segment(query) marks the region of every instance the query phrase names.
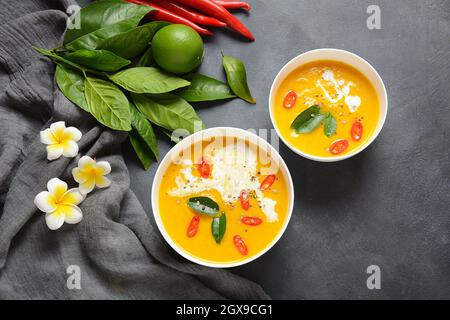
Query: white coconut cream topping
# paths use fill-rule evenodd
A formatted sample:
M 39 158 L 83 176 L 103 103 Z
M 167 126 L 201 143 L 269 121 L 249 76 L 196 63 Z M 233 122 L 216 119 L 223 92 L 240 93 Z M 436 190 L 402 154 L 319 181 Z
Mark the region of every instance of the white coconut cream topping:
M 177 187 L 169 191 L 169 195 L 176 197 L 181 197 L 188 196 L 212 189 L 218 190 L 224 202 L 234 204 L 239 198 L 242 190 L 253 191 L 260 207 L 262 211 L 266 216 L 268 222 L 273 222 L 278 220 L 278 215 L 275 209 L 276 201 L 265 196 L 260 190 L 260 184 L 257 178 L 257 156 L 254 151 L 244 145 L 237 144 L 233 144 L 222 148 L 207 150 L 203 155 L 212 166 L 211 176 L 208 178 L 195 177 L 191 171 L 196 169 L 191 160 L 184 160 L 179 164 L 183 167 L 180 171 L 181 175 L 176 178 L 176 183 Z
M 351 82 L 347 82 L 342 79 L 336 80 L 334 73 L 330 70 L 325 70 L 322 74 L 322 79 L 317 80 L 316 84 L 323 92 L 325 96 L 330 103 L 336 104 L 343 99 L 348 108 L 351 113 L 354 113 L 359 108 L 361 104 L 361 100 L 359 96 L 350 95 L 351 86 L 355 85 Z M 332 85 L 336 93 L 334 97 L 330 94 L 326 87 Z M 325 84 L 324 86 L 323 81 Z

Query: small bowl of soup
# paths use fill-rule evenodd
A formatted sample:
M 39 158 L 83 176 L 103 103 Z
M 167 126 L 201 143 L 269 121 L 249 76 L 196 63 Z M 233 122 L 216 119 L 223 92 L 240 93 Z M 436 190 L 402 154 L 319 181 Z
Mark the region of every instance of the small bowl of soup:
M 373 142 L 380 132 L 385 122 L 388 106 L 387 94 L 383 81 L 375 69 L 364 59 L 350 52 L 336 49 L 317 49 L 299 55 L 286 64 L 275 78 L 271 88 L 269 102 L 269 109 L 272 122 L 279 136 L 288 147 L 298 154 L 308 159 L 325 162 L 344 160 L 361 152 Z
M 263 139 L 248 131 L 236 128 L 222 127 L 202 130 L 186 138 L 173 147 L 161 162 L 155 175 L 152 188 L 152 207 L 155 220 L 162 235 L 172 248 L 182 256 L 189 260 L 202 265 L 219 268 L 234 267 L 250 262 L 264 254 L 280 239 L 288 224 L 293 209 L 294 191 L 291 176 L 286 165 L 276 150 Z

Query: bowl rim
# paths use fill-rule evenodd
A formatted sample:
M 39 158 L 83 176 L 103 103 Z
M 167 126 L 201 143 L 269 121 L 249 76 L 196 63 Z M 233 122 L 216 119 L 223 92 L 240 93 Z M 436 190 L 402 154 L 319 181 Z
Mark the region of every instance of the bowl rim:
M 314 161 L 323 162 L 335 162 L 344 160 L 355 156 L 367 148 L 379 135 L 385 123 L 389 107 L 388 104 L 388 97 L 385 85 L 381 77 L 377 71 L 368 61 L 356 54 L 346 50 L 331 48 L 320 48 L 307 51 L 300 54 L 293 58 L 283 66 L 283 67 L 277 74 L 272 83 L 269 96 L 269 113 L 272 124 L 280 138 L 287 147 L 297 154 L 303 157 Z M 364 72 L 351 63 L 332 57 L 332 54 L 338 52 L 342 54 L 347 55 L 358 60 L 367 66 L 381 85 L 382 92 L 384 96 L 384 101 L 381 102 L 382 97 L 378 96 L 380 105 L 384 102 L 385 106 L 386 106 L 385 111 L 380 117 L 378 121 L 376 130 L 365 144 L 349 153 L 343 155 L 327 157 L 313 155 L 302 151 L 295 147 L 284 138 L 281 134 L 275 122 L 273 111 L 274 107 L 275 85 L 281 77 L 285 78 L 288 75 L 283 75 L 291 65 L 308 55 L 324 52 L 331 54 L 331 58 L 327 60 L 340 62 L 351 66 L 360 72 L 374 85 L 373 81 L 370 80 L 366 72 Z M 301 63 L 297 68 L 301 66 Z
M 288 167 L 279 153 L 270 143 L 252 132 L 243 129 L 231 127 L 211 127 L 197 132 L 185 138 L 170 149 L 160 163 L 154 176 L 151 193 L 151 197 L 153 216 L 160 232 L 168 244 L 179 254 L 188 260 L 197 264 L 213 268 L 228 268 L 240 266 L 252 262 L 266 253 L 277 243 L 284 234 L 290 221 L 292 215 L 294 204 L 294 187 L 291 175 Z M 219 136 L 220 132 L 226 132 L 226 136 L 232 136 L 238 138 L 242 138 L 243 134 L 252 136 L 257 139 L 257 144 L 261 143 L 270 150 L 272 157 L 274 154 L 279 162 L 280 171 L 284 172 L 285 179 L 287 184 L 288 194 L 289 198 L 288 211 L 283 225 L 274 238 L 266 247 L 255 255 L 243 260 L 231 262 L 215 262 L 208 260 L 203 260 L 192 255 L 175 242 L 169 235 L 162 222 L 159 210 L 159 186 L 162 179 L 162 175 L 168 167 L 168 162 L 170 163 L 170 157 L 174 152 L 182 150 L 191 145 L 191 140 L 198 136 L 214 133 L 217 132 L 214 136 Z

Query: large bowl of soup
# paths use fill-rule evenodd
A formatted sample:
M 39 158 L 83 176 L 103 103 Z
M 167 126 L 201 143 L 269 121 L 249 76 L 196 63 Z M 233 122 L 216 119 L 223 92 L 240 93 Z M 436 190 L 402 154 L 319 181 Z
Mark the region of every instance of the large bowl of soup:
M 259 257 L 269 250 L 281 237 L 287 227 L 293 209 L 294 193 L 292 180 L 288 168 L 276 150 L 263 139 L 252 133 L 241 129 L 224 127 L 202 130 L 186 138 L 173 147 L 161 162 L 155 175 L 152 188 L 152 207 L 155 220 L 162 235 L 173 249 L 187 259 L 202 265 L 220 268 L 233 267 L 247 263 Z
M 272 122 L 278 134 L 287 146 L 299 155 L 312 160 L 327 162 L 343 160 L 358 154 L 371 144 L 379 134 L 385 122 L 388 106 L 387 94 L 383 81 L 375 69 L 364 59 L 350 52 L 336 49 L 317 49 L 299 55 L 285 65 L 276 77 L 271 88 L 269 102 L 269 110 Z

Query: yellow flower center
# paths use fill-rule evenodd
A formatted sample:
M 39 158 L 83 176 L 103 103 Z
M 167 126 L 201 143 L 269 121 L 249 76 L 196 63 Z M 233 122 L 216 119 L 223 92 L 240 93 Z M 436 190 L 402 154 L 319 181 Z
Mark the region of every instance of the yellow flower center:
M 57 143 L 57 144 L 61 144 L 65 141 L 62 140 L 64 140 L 62 135 L 60 134 L 53 134 L 54 137 Z
M 58 205 L 62 203 L 63 203 L 64 195 L 66 193 L 64 193 L 56 197 L 55 198 L 55 204 Z

